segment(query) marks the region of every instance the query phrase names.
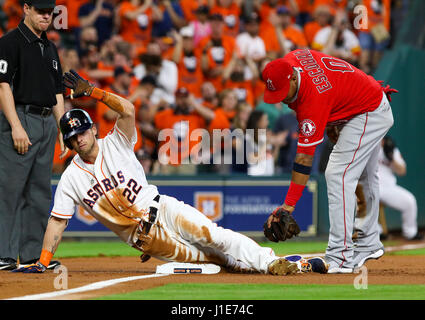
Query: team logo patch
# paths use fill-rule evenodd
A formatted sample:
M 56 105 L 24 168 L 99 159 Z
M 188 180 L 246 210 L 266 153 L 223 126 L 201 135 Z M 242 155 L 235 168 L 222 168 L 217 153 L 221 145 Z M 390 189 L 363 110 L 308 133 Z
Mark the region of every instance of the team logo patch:
M 73 128 L 81 125 L 81 123 L 79 119 L 75 118 L 71 118 L 68 122 L 68 123 L 72 129 Z
M 302 134 L 303 135 L 307 137 L 314 135 L 314 134 L 316 130 L 316 126 L 313 121 L 312 121 L 309 119 L 304 119 L 300 124 L 300 130 Z
M 223 215 L 223 199 L 222 192 L 196 192 L 194 196 L 194 200 L 195 208 L 197 209 L 209 218 L 210 220 L 215 221 L 222 219 Z
M 57 72 L 58 68 L 58 64 L 56 60 L 53 60 L 53 67 Z
M 267 89 L 271 91 L 276 91 L 276 89 L 273 84 L 272 80 L 268 78 L 266 82 Z

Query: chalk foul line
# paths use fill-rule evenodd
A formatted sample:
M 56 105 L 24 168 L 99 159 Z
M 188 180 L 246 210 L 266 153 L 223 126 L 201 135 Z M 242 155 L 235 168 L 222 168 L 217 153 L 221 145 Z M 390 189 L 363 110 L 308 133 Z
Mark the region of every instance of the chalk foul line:
M 108 280 L 102 281 L 97 282 L 79 287 L 71 289 L 61 290 L 45 293 L 39 294 L 29 295 L 7 299 L 5 300 L 38 300 L 56 298 L 60 296 L 90 291 L 101 289 L 121 283 L 143 279 L 158 277 L 168 276 L 168 274 L 152 274 L 150 275 L 134 276 Z

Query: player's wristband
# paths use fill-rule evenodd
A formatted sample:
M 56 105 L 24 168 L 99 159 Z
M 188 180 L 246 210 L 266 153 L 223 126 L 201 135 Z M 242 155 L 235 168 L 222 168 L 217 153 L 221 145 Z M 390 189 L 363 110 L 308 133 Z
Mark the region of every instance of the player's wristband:
M 293 166 L 293 170 L 296 172 L 306 175 L 310 175 L 312 167 L 311 166 L 307 166 L 299 164 L 295 162 L 294 162 Z
M 43 249 L 40 256 L 39 262 L 46 267 L 48 267 L 53 256 L 53 253 L 47 250 Z
M 294 207 L 300 198 L 305 187 L 304 185 L 297 184 L 293 182 L 291 182 L 284 202 L 286 205 Z
M 94 87 L 90 95 L 90 97 L 94 98 L 94 99 L 102 101 L 106 98 L 107 92 L 101 89 Z
M 124 111 L 124 108 L 122 104 L 118 98 L 112 94 L 108 92 L 101 89 L 95 87 L 92 91 L 90 95 L 90 97 L 91 97 L 104 103 L 113 110 L 118 112 L 119 113 Z

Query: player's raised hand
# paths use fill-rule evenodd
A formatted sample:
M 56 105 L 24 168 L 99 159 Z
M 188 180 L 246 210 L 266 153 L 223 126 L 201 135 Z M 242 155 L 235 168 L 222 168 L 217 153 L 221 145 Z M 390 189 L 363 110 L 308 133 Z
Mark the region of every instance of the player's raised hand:
M 46 271 L 47 269 L 47 267 L 46 267 L 38 261 L 36 263 L 23 267 L 13 270 L 10 272 L 14 272 L 31 273 L 42 273 Z
M 95 86 L 92 84 L 87 80 L 81 77 L 76 71 L 71 69 L 70 72 L 66 72 L 63 77 L 63 84 L 67 87 L 71 89 L 71 94 L 66 98 L 70 98 L 72 99 L 81 97 L 86 96 L 90 96 Z

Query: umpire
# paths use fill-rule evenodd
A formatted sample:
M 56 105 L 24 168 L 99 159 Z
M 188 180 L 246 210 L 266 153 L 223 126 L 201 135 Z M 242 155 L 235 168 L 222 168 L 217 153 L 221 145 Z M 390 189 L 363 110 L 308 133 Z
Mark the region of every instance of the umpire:
M 62 71 L 57 50 L 54 44 L 47 39 L 46 32 L 52 21 L 55 0 L 25 0 L 23 6 L 24 18 L 16 28 L 0 38 L 0 243 L 0 270 L 11 270 L 17 267 L 17 258 L 22 265 L 36 262 L 41 252 L 44 233 L 47 225 L 51 202 L 51 181 L 53 157 L 60 119 L 64 112 Z M 61 144 L 62 157 L 67 153 L 61 134 L 59 140 Z

